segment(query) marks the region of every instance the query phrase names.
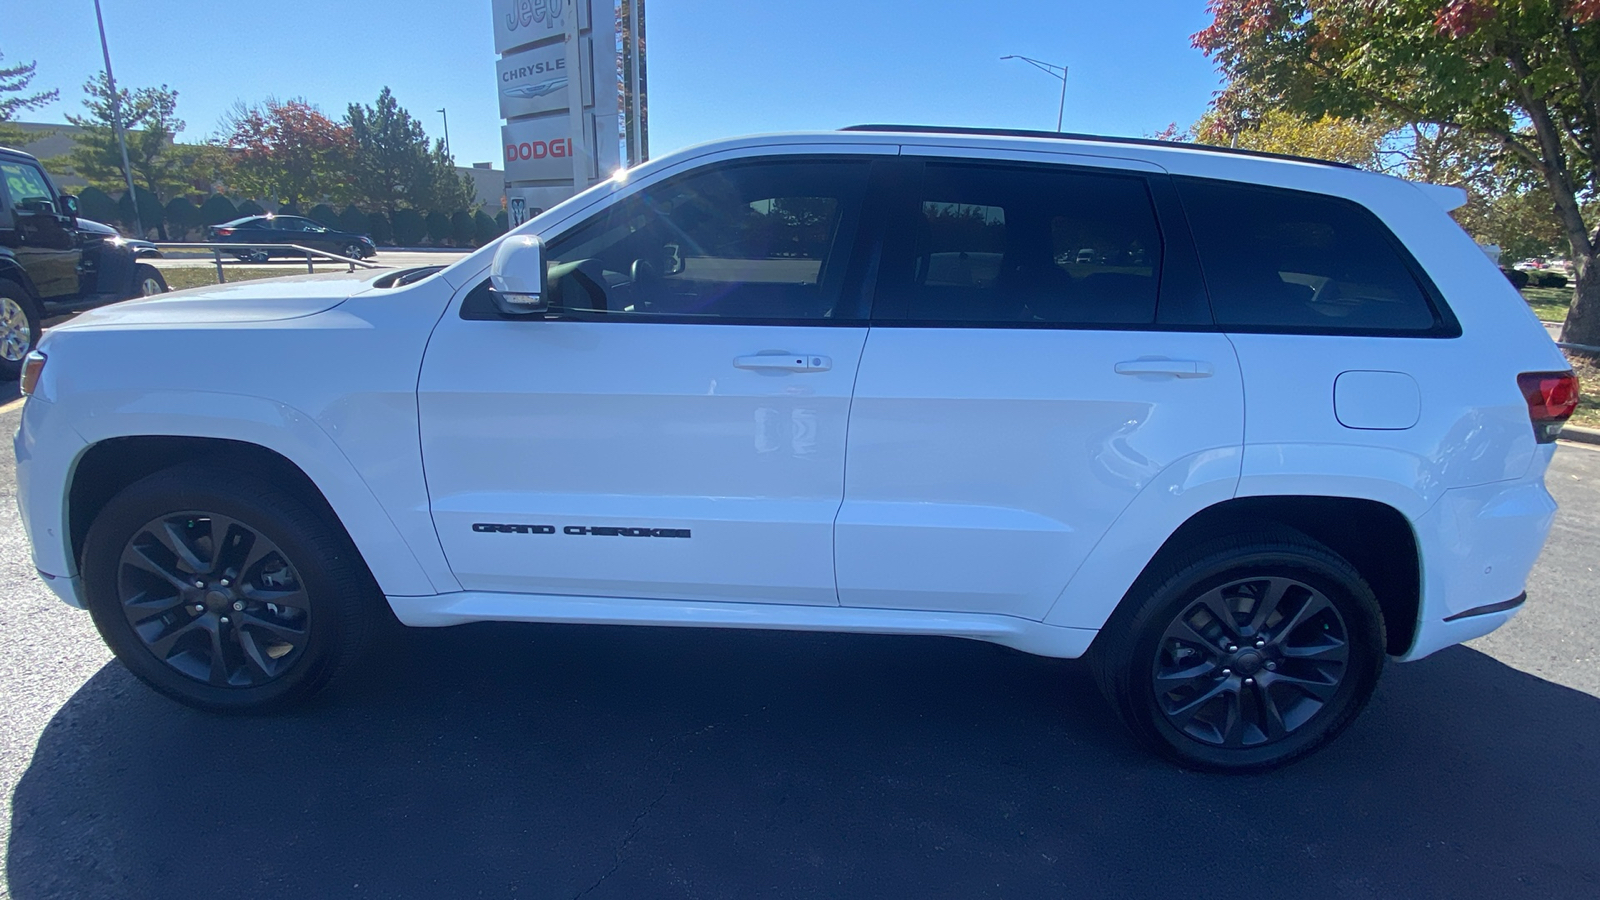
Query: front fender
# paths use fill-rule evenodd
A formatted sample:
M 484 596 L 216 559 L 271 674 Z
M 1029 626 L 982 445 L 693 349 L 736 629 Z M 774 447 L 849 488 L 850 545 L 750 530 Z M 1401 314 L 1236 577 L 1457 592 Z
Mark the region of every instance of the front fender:
M 254 444 L 277 453 L 296 465 L 317 485 L 362 554 L 383 592 L 390 595 L 424 595 L 438 592 L 399 529 L 349 459 L 312 417 L 286 404 L 257 397 L 223 393 L 158 391 L 95 396 L 87 410 L 77 402 L 67 419 L 82 442 L 56 477 L 39 470 L 52 456 L 38 448 L 32 453 L 30 481 L 59 484 L 57 498 L 65 498 L 73 469 L 89 447 L 113 437 L 174 436 L 223 439 Z M 70 550 L 69 528 L 55 529 L 55 540 L 45 542 L 35 533 L 36 561 L 42 571 L 64 575 L 76 574 Z M 30 411 L 45 415 L 50 404 L 29 404 Z M 65 521 L 65 499 L 57 499 Z

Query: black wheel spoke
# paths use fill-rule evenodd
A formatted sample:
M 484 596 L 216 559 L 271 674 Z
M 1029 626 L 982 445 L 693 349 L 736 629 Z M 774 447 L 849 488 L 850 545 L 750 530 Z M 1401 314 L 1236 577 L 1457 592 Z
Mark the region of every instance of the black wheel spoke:
M 266 632 L 284 643 L 295 644 L 303 641 L 306 636 L 304 629 L 271 621 L 245 612 L 238 614 L 236 621 L 239 627 L 244 630 L 258 629 Z
M 1218 665 L 1208 660 L 1178 670 L 1157 672 L 1156 679 L 1158 683 L 1179 683 L 1190 682 L 1211 676 L 1218 671 Z
M 136 625 L 152 618 L 161 616 L 185 604 L 185 598 L 180 594 L 150 596 L 148 592 L 142 592 L 132 598 L 124 601 L 124 607 L 130 621 Z
M 1268 682 L 1258 682 L 1254 685 L 1255 697 L 1261 712 L 1262 729 L 1268 741 L 1279 739 L 1289 732 Z
M 180 591 L 193 587 L 192 579 L 170 570 L 165 563 L 152 557 L 145 547 L 130 543 L 123 554 L 121 562 L 159 577 Z
M 1274 673 L 1267 681 L 1271 684 L 1282 684 L 1297 690 L 1318 701 L 1325 702 L 1332 697 L 1339 687 L 1339 678 L 1328 680 L 1301 677 L 1279 673 Z
M 1281 651 L 1285 657 L 1292 659 L 1319 662 L 1345 662 L 1348 657 L 1348 646 L 1345 642 L 1324 636 L 1323 640 L 1317 644 L 1305 646 L 1284 646 Z
M 178 626 L 167 631 L 156 639 L 147 641 L 152 653 L 159 659 L 164 662 L 169 659 L 176 644 L 186 636 L 199 630 L 203 627 L 200 620 L 193 620 L 188 623 Z
M 1259 634 L 1269 617 L 1279 606 L 1290 589 L 1296 583 L 1284 578 L 1273 578 L 1268 581 L 1262 595 L 1255 605 L 1247 631 L 1251 635 Z
M 1219 589 L 1207 593 L 1196 603 L 1207 611 L 1219 624 L 1223 630 L 1225 637 L 1236 642 L 1241 637 L 1240 629 L 1233 612 Z
M 219 685 L 227 685 L 230 668 L 227 659 L 226 642 L 222 633 L 222 628 L 219 624 L 213 623 L 207 629 L 210 640 L 210 662 L 209 679 L 212 684 Z
M 174 554 L 178 561 L 188 568 L 192 574 L 205 574 L 212 569 L 209 561 L 202 560 L 190 545 L 185 535 L 181 533 L 174 520 L 169 519 L 160 523 L 158 527 L 149 529 L 149 533 Z
M 276 674 L 274 661 L 269 659 L 262 651 L 254 635 L 247 632 L 241 632 L 239 636 L 239 643 L 244 655 L 251 680 L 255 682 L 263 682 L 271 680 Z
M 299 588 L 280 590 L 255 588 L 248 586 L 243 586 L 240 591 L 242 595 L 253 602 L 268 603 L 281 607 L 304 609 L 309 606 L 309 599 L 303 590 Z
M 1325 609 L 1332 610 L 1331 604 L 1321 594 L 1312 593 L 1299 607 L 1292 616 L 1278 626 L 1276 641 L 1287 644 L 1292 634 L 1319 612 Z

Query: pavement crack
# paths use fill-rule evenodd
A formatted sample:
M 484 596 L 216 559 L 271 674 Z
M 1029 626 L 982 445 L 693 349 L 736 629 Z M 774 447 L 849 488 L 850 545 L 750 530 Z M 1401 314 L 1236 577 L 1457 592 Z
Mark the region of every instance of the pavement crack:
M 677 769 L 673 765 L 669 770 L 667 779 L 657 796 L 636 815 L 614 851 L 612 864 L 594 882 L 574 896 L 573 900 L 580 900 L 595 890 L 621 867 L 625 851 L 643 827 L 646 819 L 666 796 L 676 779 Z M 672 747 L 688 739 L 712 731 L 718 725 L 713 724 L 676 735 L 662 744 L 652 758 L 659 759 Z

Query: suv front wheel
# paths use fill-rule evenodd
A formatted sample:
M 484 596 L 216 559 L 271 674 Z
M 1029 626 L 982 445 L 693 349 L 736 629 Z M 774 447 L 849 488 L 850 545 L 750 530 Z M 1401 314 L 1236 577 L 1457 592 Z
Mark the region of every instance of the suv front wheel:
M 1367 703 L 1381 671 L 1385 650 L 1381 613 L 1371 589 L 1348 561 L 1297 531 L 1274 530 L 1217 539 L 1181 553 L 1139 584 L 1107 624 L 1092 651 L 1092 668 L 1103 693 L 1135 737 L 1155 752 L 1188 767 L 1213 771 L 1261 771 L 1293 762 L 1335 738 Z
M 36 303 L 22 285 L 12 280 L 0 278 L 0 379 L 11 380 L 20 377 L 24 359 L 38 342 L 41 330 L 40 317 Z
M 201 464 L 169 469 L 140 480 L 113 497 L 95 518 L 85 539 L 82 570 L 89 609 L 103 638 L 128 669 L 159 692 L 188 705 L 222 713 L 282 707 L 314 694 L 361 651 L 375 620 L 375 590 L 349 539 L 299 498 L 245 472 Z

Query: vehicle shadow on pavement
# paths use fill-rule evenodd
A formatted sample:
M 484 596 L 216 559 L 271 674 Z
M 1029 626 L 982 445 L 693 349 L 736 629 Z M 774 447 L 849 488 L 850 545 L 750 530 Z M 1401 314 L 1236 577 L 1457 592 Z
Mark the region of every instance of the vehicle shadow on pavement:
M 1082 663 L 1040 659 L 981 644 L 941 639 L 628 628 L 489 625 L 401 634 L 313 705 L 276 717 L 219 718 L 187 710 L 149 692 L 114 662 L 98 672 L 52 719 L 16 792 L 7 870 L 13 897 L 295 896 L 692 897 L 1172 896 L 1595 897 L 1600 884 L 1600 700 L 1520 672 L 1466 647 L 1388 671 L 1371 708 L 1335 746 L 1282 772 L 1258 777 L 1207 776 L 1179 771 L 1133 748 L 1100 701 Z

